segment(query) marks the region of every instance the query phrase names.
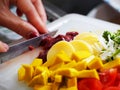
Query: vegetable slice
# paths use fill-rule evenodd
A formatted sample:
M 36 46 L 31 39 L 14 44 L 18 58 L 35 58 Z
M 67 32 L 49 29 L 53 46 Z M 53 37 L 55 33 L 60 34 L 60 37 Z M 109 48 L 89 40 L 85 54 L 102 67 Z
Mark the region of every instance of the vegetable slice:
M 83 79 L 79 81 L 78 82 L 78 90 L 102 90 L 102 86 L 101 82 L 97 79 L 93 78 L 87 78 Z
M 74 52 L 74 48 L 73 47 L 69 42 L 65 41 L 59 41 L 58 43 L 54 44 L 48 52 L 47 57 L 47 62 L 43 65 L 48 66 L 54 65 L 53 64 L 57 54 L 61 51 L 63 51 L 70 57 L 71 57 L 73 52 Z
M 90 43 L 89 45 L 86 41 L 82 40 L 74 40 L 70 42 L 75 49 L 75 51 L 87 51 L 91 53 L 92 55 L 93 51 L 93 50 L 91 46 L 90 47 Z
M 120 90 L 120 87 L 109 87 L 105 89 L 103 90 Z
M 103 71 L 105 72 L 99 73 L 101 83 L 102 83 L 104 88 L 108 87 L 113 85 L 117 76 L 117 69 L 113 68 L 111 69 Z

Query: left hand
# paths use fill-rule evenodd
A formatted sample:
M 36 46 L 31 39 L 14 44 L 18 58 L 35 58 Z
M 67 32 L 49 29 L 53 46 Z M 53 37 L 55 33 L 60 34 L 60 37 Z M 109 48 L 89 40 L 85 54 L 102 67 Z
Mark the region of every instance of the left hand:
M 8 45 L 4 43 L 1 41 L 0 42 L 0 52 L 7 52 L 8 48 L 9 49 Z

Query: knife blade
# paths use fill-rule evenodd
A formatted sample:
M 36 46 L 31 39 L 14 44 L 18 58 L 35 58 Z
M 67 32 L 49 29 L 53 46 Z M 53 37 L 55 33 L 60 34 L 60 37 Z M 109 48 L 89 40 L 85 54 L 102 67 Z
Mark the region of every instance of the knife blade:
M 0 63 L 6 62 L 7 61 L 22 54 L 24 52 L 29 50 L 29 46 L 33 46 L 35 48 L 40 46 L 40 41 L 41 43 L 42 39 L 49 35 L 52 36 L 54 36 L 56 34 L 57 30 L 55 30 L 55 31 L 40 35 L 39 37 L 31 38 L 33 39 L 26 40 L 22 42 L 18 43 L 14 45 L 14 44 L 10 46 L 9 45 L 9 50 L 8 51 L 4 53 L 0 53 Z

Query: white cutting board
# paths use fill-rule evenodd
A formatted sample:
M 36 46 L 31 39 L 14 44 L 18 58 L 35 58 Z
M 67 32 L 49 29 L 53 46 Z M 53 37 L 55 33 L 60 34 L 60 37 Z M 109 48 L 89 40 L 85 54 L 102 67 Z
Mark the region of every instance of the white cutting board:
M 120 25 L 118 25 L 107 22 L 99 20 L 84 16 L 76 14 L 70 14 L 68 15 L 67 15 L 51 23 L 47 26 L 50 31 L 56 30 L 57 29 L 59 30 L 57 34 L 65 34 L 65 32 L 70 31 L 74 31 L 74 30 L 79 32 L 83 32 L 90 31 L 100 33 L 104 31 L 105 30 L 115 31 L 119 29 L 120 29 Z M 19 56 L 7 62 L 0 65 L 0 90 L 32 90 L 31 88 L 27 87 L 27 85 L 23 83 L 18 81 L 17 78 L 17 73 L 18 69 L 21 65 L 22 64 L 26 63 L 30 63 L 33 59 L 39 55 L 40 49 L 36 48 L 38 49 L 36 49 L 32 51 L 27 52 L 22 55 Z

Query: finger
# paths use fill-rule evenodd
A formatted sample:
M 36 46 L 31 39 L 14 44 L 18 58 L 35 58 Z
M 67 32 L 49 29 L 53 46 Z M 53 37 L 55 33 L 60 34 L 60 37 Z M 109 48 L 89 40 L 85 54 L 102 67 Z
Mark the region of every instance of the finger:
M 32 2 L 34 5 L 39 15 L 44 23 L 46 24 L 47 19 L 45 10 L 41 0 L 32 0 Z
M 1 40 L 0 42 L 0 52 L 7 52 L 9 48 L 9 47 L 5 42 L 4 44 Z
M 4 9 L 4 11 L 1 10 L 0 15 L 0 20 L 3 22 L 0 22 L 0 26 L 1 25 L 10 29 L 21 35 L 25 38 L 31 38 L 37 36 L 39 36 L 39 32 L 35 29 L 37 28 L 32 27 L 34 26 L 25 21 L 16 16 L 7 9 Z
M 36 28 L 40 33 L 44 33 L 48 32 L 46 27 L 42 20 L 41 19 L 34 6 L 32 2 L 30 1 L 32 0 L 17 0 L 17 3 L 16 4 L 21 11 L 26 14 L 28 20 L 35 28 L 36 26 Z

